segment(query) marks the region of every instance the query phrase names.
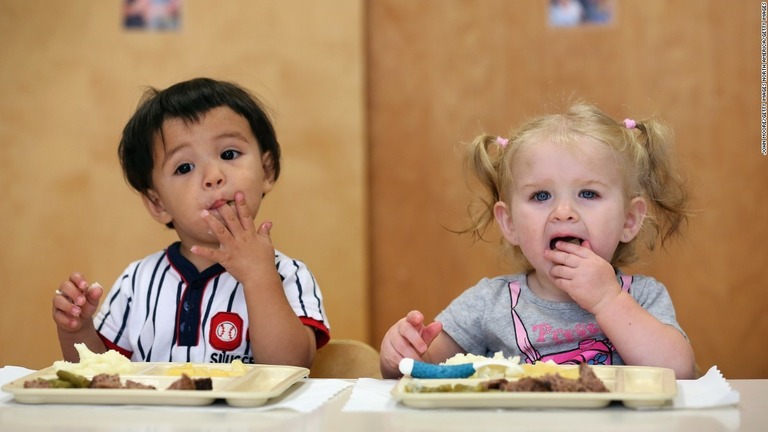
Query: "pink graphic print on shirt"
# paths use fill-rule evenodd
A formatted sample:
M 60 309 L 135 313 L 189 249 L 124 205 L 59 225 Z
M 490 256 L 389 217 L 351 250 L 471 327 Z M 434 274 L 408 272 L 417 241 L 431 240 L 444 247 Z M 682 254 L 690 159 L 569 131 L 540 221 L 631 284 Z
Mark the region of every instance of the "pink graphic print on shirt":
M 509 287 L 511 299 L 511 312 L 514 325 L 516 340 L 519 349 L 525 356 L 525 363 L 532 363 L 538 361 L 553 361 L 558 364 L 576 364 L 585 363 L 595 365 L 611 365 L 611 361 L 613 348 L 609 340 L 586 339 L 579 342 L 575 348 L 542 356 L 531 343 L 526 329 L 515 309 L 517 307 L 520 293 L 520 281 L 509 282 Z M 628 292 L 631 284 L 631 276 L 621 275 L 622 290 Z

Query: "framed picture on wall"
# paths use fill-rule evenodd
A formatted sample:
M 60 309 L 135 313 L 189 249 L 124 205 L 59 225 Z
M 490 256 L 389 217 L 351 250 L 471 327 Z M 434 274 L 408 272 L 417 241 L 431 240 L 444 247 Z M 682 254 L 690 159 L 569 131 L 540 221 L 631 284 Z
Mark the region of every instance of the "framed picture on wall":
M 181 13 L 183 0 L 123 0 L 123 26 L 125 30 L 166 31 L 176 31 L 180 29 Z
M 548 22 L 551 27 L 570 27 L 583 26 L 606 25 L 610 24 L 614 21 L 616 4 L 615 0 L 546 0 L 548 3 Z

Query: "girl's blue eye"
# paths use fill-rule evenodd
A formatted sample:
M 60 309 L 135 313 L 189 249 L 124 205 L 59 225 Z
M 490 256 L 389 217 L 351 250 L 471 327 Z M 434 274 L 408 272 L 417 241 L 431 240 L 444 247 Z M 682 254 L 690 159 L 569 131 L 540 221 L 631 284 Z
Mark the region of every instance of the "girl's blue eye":
M 598 197 L 598 196 L 597 192 L 590 190 L 584 190 L 579 193 L 580 198 L 581 197 L 587 199 L 594 199 Z
M 189 173 L 193 168 L 193 165 L 188 163 L 183 163 L 176 168 L 175 173 L 176 174 L 181 174 L 181 175 Z
M 232 160 L 238 157 L 240 153 L 241 152 L 239 152 L 235 150 L 226 150 L 221 154 L 221 158 L 225 160 Z
M 532 196 L 533 201 L 544 201 L 550 198 L 551 196 L 552 195 L 548 192 L 544 191 L 537 191 L 539 192 L 535 192 Z

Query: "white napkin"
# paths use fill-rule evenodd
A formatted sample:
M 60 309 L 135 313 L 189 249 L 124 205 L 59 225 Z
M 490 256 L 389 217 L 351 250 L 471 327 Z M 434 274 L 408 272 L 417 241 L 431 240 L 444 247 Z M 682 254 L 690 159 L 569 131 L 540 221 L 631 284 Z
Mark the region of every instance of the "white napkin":
M 287 409 L 303 413 L 307 413 L 316 409 L 342 391 L 353 384 L 348 381 L 337 379 L 307 379 L 300 382 L 300 385 L 295 385 L 279 397 L 269 400 L 266 404 L 259 407 L 249 408 L 249 410 L 264 411 L 279 409 Z
M 305 413 L 313 411 L 342 391 L 352 385 L 350 381 L 335 379 L 305 379 L 298 382 L 284 393 L 278 397 L 271 399 L 264 405 L 258 407 L 248 408 L 249 410 L 266 411 L 270 410 L 285 409 Z M 19 378 L 23 377 L 36 371 L 21 367 L 13 366 L 0 367 L 0 386 Z M 174 407 L 180 409 L 192 409 L 196 410 L 207 409 L 230 409 L 225 405 L 215 404 L 208 407 Z M 0 391 L 0 404 L 14 403 L 12 394 Z M 140 406 L 144 408 L 162 408 L 162 406 Z
M 374 412 L 391 411 L 409 408 L 398 404 L 391 394 L 392 390 L 397 383 L 397 380 L 382 380 L 367 378 L 360 378 L 355 385 L 349 399 L 341 411 L 350 412 L 360 411 L 369 412 Z
M 739 404 L 740 398 L 740 394 L 736 391 L 732 389 L 722 375 L 717 366 L 712 366 L 705 375 L 696 380 L 677 380 L 677 395 L 673 400 L 672 407 L 676 409 L 720 407 Z

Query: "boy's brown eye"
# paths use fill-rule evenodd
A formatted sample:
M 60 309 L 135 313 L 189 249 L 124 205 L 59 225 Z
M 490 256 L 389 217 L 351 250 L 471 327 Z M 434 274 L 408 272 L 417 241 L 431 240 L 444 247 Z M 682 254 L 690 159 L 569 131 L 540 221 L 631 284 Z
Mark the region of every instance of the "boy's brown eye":
M 222 151 L 221 157 L 222 159 L 227 160 L 231 160 L 236 158 L 239 153 L 240 152 L 238 152 L 234 150 L 227 150 L 223 152 Z
M 185 174 L 189 173 L 192 169 L 192 165 L 187 163 L 179 165 L 175 171 L 176 174 Z

